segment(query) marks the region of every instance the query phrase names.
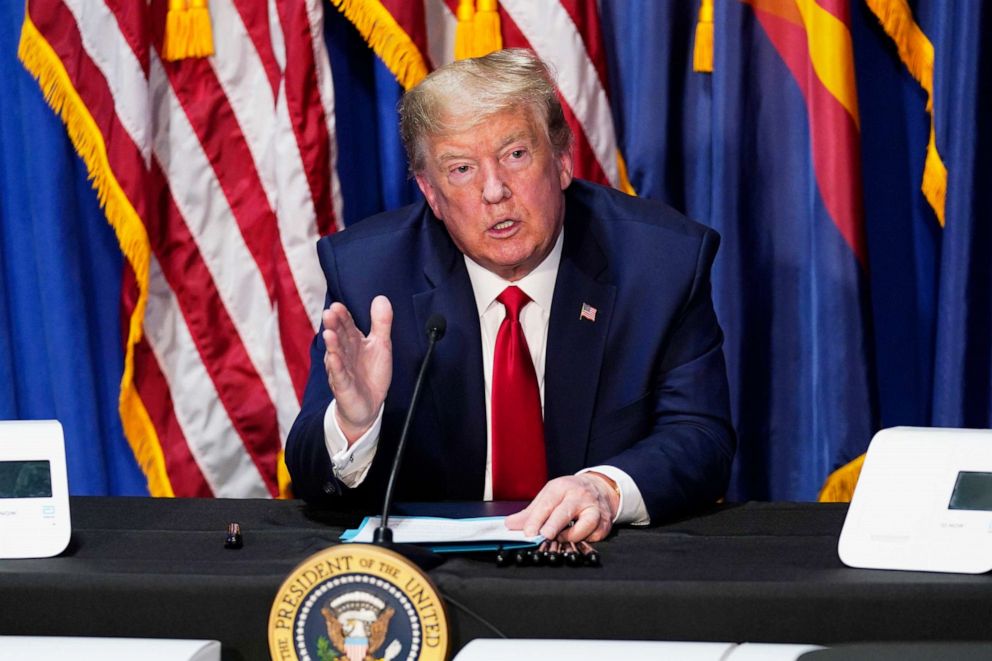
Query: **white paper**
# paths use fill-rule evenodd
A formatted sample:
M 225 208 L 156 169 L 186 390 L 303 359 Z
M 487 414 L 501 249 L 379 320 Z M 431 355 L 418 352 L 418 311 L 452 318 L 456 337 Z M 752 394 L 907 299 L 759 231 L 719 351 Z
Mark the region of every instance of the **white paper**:
M 389 517 L 389 526 L 393 532 L 393 541 L 397 543 L 452 543 L 497 542 L 539 543 L 544 540 L 540 535 L 532 537 L 525 536 L 522 530 L 511 531 L 505 527 L 505 517 L 488 517 L 457 519 L 433 517 Z M 355 535 L 343 537 L 346 542 L 372 542 L 374 530 L 380 526 L 380 517 L 368 517 L 362 524 Z

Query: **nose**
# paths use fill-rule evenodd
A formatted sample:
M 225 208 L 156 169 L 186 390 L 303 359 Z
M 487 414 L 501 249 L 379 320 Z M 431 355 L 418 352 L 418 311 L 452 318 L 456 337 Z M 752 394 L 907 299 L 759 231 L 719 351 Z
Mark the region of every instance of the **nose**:
M 491 204 L 498 204 L 511 196 L 511 192 L 509 186 L 506 182 L 500 167 L 497 163 L 491 163 L 483 165 L 483 185 L 482 194 L 485 202 Z

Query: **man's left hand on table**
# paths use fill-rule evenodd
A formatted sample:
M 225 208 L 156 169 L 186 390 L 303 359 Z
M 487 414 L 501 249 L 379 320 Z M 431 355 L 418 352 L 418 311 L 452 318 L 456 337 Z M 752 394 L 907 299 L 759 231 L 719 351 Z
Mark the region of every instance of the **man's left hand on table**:
M 588 472 L 577 475 L 559 477 L 548 482 L 525 509 L 506 518 L 506 526 L 512 530 L 523 530 L 529 537 L 539 534 L 548 539 L 570 542 L 586 541 L 595 542 L 604 539 L 609 533 L 619 508 L 619 495 L 606 477 L 594 472 Z

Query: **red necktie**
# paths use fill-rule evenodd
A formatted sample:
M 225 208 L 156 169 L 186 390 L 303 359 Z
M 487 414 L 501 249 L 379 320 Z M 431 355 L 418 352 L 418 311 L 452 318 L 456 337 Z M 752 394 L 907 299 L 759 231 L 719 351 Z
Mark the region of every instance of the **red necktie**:
M 492 453 L 493 497 L 497 500 L 531 500 L 545 484 L 547 475 L 541 402 L 536 373 L 519 318 L 520 311 L 531 299 L 515 285 L 505 289 L 497 299 L 506 308 L 506 316 L 499 329 L 495 347 L 492 388 Z

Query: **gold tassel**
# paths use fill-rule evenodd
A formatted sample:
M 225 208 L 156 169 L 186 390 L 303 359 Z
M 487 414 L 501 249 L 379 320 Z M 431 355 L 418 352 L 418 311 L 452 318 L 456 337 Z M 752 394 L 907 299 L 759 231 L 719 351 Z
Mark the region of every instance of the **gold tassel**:
M 291 478 L 287 467 L 285 463 L 285 453 L 281 449 L 277 458 L 277 480 L 279 492 L 278 497 L 281 499 L 292 499 L 293 497 Z
M 497 4 L 497 0 L 478 0 L 474 22 L 473 41 L 474 57 L 481 57 L 502 49 L 502 42 L 500 20 Z
M 189 9 L 189 39 L 190 57 L 206 57 L 214 54 L 214 48 L 210 15 L 206 0 L 190 0 Z
M 333 5 L 350 21 L 403 87 L 408 90 L 420 82 L 427 74 L 427 66 L 423 56 L 412 40 L 385 7 L 377 0 L 329 0 Z
M 864 463 L 865 455 L 863 454 L 847 464 L 839 468 L 829 475 L 820 492 L 818 498 L 818 502 L 850 502 L 852 498 Z
M 155 429 L 133 382 L 134 348 L 142 337 L 142 326 L 147 299 L 151 250 L 146 228 L 111 169 L 103 136 L 91 114 L 73 86 L 65 67 L 52 48 L 26 15 L 23 24 L 17 56 L 33 77 L 37 79 L 46 101 L 64 123 L 71 142 L 85 164 L 99 203 L 115 233 L 123 254 L 134 272 L 138 286 L 138 298 L 129 321 L 119 399 L 119 410 L 125 435 L 147 480 L 151 496 L 173 496 L 174 492 L 165 467 L 164 455 Z
M 713 69 L 714 29 L 714 13 L 713 0 L 701 0 L 695 34 L 693 61 L 693 70 L 697 72 L 712 73 Z
M 900 58 L 914 78 L 927 93 L 926 109 L 930 116 L 930 131 L 921 190 L 935 213 L 941 226 L 945 226 L 945 212 L 947 177 L 947 170 L 937 149 L 933 113 L 933 102 L 934 92 L 933 79 L 935 55 L 933 45 L 914 19 L 909 5 L 906 0 L 866 0 L 867 4 L 897 48 Z
M 474 57 L 475 52 L 474 45 L 474 29 L 475 11 L 474 0 L 459 0 L 459 4 L 457 10 L 457 21 L 455 37 L 454 58 L 458 60 Z
M 189 37 L 189 17 L 186 0 L 170 0 L 166 18 L 166 23 L 163 41 L 163 58 L 170 61 L 182 59 L 184 50 Z
M 169 61 L 210 56 L 214 53 L 210 15 L 206 0 L 170 0 L 169 7 L 166 17 L 166 27 L 163 44 L 163 58 Z

